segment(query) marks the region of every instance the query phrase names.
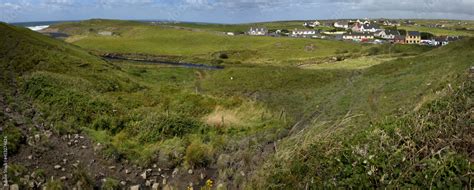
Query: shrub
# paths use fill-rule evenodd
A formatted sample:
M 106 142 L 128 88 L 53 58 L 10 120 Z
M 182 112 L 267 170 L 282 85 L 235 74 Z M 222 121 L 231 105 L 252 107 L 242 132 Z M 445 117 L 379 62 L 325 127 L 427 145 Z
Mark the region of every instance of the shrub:
M 220 53 L 218 57 L 221 59 L 228 59 L 229 58 L 227 54 L 225 53 Z
M 173 137 L 181 137 L 191 132 L 200 127 L 200 123 L 192 119 L 186 117 L 174 116 L 168 116 L 170 117 L 162 116 L 158 116 L 151 118 L 147 118 L 144 122 L 140 124 L 140 130 L 138 130 L 138 138 L 140 142 L 154 142 L 165 139 Z
M 50 190 L 62 190 L 64 189 L 64 185 L 63 184 L 60 180 L 56 180 L 52 178 L 52 179 L 48 181 L 45 185 L 45 189 Z
M 377 47 L 372 47 L 367 50 L 367 54 L 370 56 L 379 54 L 380 53 L 380 49 Z
M 101 189 L 104 190 L 116 190 L 120 189 L 120 184 L 118 180 L 111 178 L 106 178 L 103 184 L 102 185 Z
M 193 167 L 205 167 L 211 162 L 212 156 L 212 149 L 210 146 L 198 141 L 195 141 L 190 144 L 186 149 L 185 161 L 188 166 Z

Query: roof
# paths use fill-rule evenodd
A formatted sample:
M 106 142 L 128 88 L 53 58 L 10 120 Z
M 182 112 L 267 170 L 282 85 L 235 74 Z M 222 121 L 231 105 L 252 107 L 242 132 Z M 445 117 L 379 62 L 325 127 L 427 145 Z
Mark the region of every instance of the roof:
M 409 31 L 408 30 L 407 35 L 412 36 L 420 36 L 420 33 L 417 31 Z
M 385 34 L 388 35 L 400 35 L 399 31 L 397 30 L 385 30 Z
M 343 36 L 373 36 L 373 34 L 361 33 L 354 33 L 350 34 L 346 34 Z
M 405 40 L 405 36 L 401 35 L 396 35 L 394 38 L 394 40 Z
M 363 28 L 366 29 L 380 29 L 380 27 L 378 25 L 374 24 L 370 24 L 366 23 L 368 24 L 363 24 Z

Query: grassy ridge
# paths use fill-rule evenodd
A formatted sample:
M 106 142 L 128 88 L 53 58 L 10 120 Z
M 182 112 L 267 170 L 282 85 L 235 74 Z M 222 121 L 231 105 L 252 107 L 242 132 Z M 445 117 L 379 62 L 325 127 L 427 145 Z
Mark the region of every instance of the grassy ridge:
M 342 51 L 354 51 L 362 47 L 358 45 L 339 41 L 304 39 L 276 38 L 268 37 L 234 36 L 227 36 L 207 31 L 193 31 L 176 29 L 168 27 L 150 25 L 138 23 L 128 24 L 128 22 L 121 23 L 117 25 L 115 21 L 110 22 L 106 20 L 94 20 L 83 22 L 57 25 L 51 27 L 73 34 L 68 40 L 78 45 L 87 49 L 107 52 L 130 53 L 142 53 L 156 55 L 181 56 L 185 59 L 196 60 L 211 60 L 216 58 L 216 53 L 223 52 L 229 54 L 229 59 L 224 61 L 232 63 L 238 62 L 243 63 L 287 64 L 291 62 L 299 61 L 311 58 L 320 58 L 334 55 L 337 50 Z M 116 32 L 117 36 L 106 37 L 97 35 L 97 32 L 103 30 Z
M 370 67 L 345 85 L 346 90 L 333 93 L 329 101 L 332 106 L 328 108 L 323 108 L 323 113 L 314 120 L 312 126 L 281 143 L 275 157 L 267 162 L 266 166 L 262 168 L 259 178 L 255 178 L 254 185 L 259 188 L 268 187 L 273 189 L 316 187 L 364 187 L 368 188 L 379 187 L 424 187 L 432 185 L 439 188 L 453 186 L 469 186 L 469 173 L 472 169 L 469 163 L 469 150 L 453 144 L 452 136 L 463 136 L 471 130 L 469 112 L 472 108 L 472 79 L 466 79 L 465 73 L 469 67 L 472 54 L 467 53 L 473 48 L 474 41 L 470 39 L 454 45 L 434 50 L 417 57 L 401 60 L 394 60 Z M 458 86 L 462 86 L 454 92 L 452 90 Z

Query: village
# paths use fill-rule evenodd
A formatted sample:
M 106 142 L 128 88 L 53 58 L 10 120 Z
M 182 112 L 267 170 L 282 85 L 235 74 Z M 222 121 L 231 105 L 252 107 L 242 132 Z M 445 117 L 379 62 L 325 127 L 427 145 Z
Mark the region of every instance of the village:
M 359 43 L 366 43 L 381 44 L 385 43 L 398 44 L 413 44 L 433 46 L 443 46 L 462 38 L 462 36 L 450 36 L 446 35 L 440 36 L 436 36 L 430 33 L 425 32 L 401 30 L 396 28 L 402 25 L 410 26 L 417 25 L 415 22 L 408 20 L 401 22 L 394 20 L 378 19 L 380 20 L 358 19 L 356 20 L 320 21 L 303 22 L 304 29 L 300 29 L 296 28 L 291 31 L 287 29 L 270 30 L 265 27 L 258 26 L 252 27 L 246 32 L 243 34 L 253 36 L 291 37 L 296 38 L 306 38 L 325 39 L 351 41 Z M 428 26 L 429 27 L 441 28 L 445 25 L 438 24 Z M 227 32 L 227 35 L 236 35 L 234 32 Z

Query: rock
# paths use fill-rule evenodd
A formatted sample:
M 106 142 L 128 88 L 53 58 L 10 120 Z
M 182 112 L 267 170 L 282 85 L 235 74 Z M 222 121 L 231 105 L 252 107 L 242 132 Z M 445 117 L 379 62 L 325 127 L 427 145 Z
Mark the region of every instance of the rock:
M 153 164 L 152 168 L 153 166 L 153 168 L 157 168 L 157 164 Z
M 219 190 L 225 190 L 226 189 L 224 185 L 224 184 L 221 183 L 217 185 L 216 189 Z
M 125 186 L 127 182 L 126 181 L 122 181 L 119 183 L 123 186 Z
M 160 185 L 159 183 L 154 183 L 152 186 L 152 190 L 158 190 Z
M 67 163 L 67 159 L 63 159 L 63 163 L 66 164 Z
M 7 107 L 6 109 L 5 107 L 5 112 L 8 113 L 12 112 L 11 111 L 11 109 Z
M 71 164 L 76 168 L 78 168 L 79 164 L 77 163 L 73 163 L 75 164 Z
M 31 155 L 29 155 L 28 158 L 30 160 L 34 157 Z
M 161 168 L 158 168 L 158 172 L 161 172 Z
M 60 176 L 60 180 L 64 181 L 68 179 L 67 178 L 66 176 L 62 176 L 61 178 Z
M 62 168 L 61 171 L 65 172 L 67 170 L 64 168 Z
M 10 186 L 10 190 L 19 190 L 19 185 L 17 184 L 13 184 Z
M 45 136 L 48 138 L 50 138 L 51 137 L 53 133 L 50 131 L 48 130 L 44 132 Z
M 147 171 L 146 171 L 144 172 L 140 175 L 143 179 L 145 179 L 146 181 L 147 177 Z
M 243 171 L 240 172 L 241 176 L 245 176 L 245 172 Z
M 61 169 L 61 165 L 56 165 L 55 164 L 54 169 Z
M 146 179 L 145 186 L 149 187 L 150 185 L 151 187 L 151 181 L 147 180 Z
M 200 175 L 200 179 L 203 180 L 206 178 L 206 174 L 202 173 Z
M 172 173 L 172 178 L 176 177 L 177 173 L 178 175 L 179 169 L 177 168 L 175 168 Z
M 135 186 L 131 186 L 130 189 L 131 190 L 139 190 L 140 189 L 140 185 L 133 185 Z
M 130 171 L 127 169 L 125 169 L 125 173 L 128 174 L 130 174 Z
M 167 182 L 166 178 L 163 178 L 162 183 L 164 185 L 168 184 L 167 183 Z
M 33 136 L 35 137 L 34 138 L 36 142 L 40 141 L 40 136 L 41 135 L 37 134 Z
M 173 188 L 169 185 L 165 185 L 162 190 L 172 190 L 175 188 Z
M 80 148 L 84 149 L 87 149 L 87 146 L 83 146 Z
M 116 166 L 110 166 L 109 169 L 111 170 L 115 170 L 116 168 Z
M 188 174 L 192 175 L 193 174 L 193 170 L 191 169 L 189 169 L 188 172 Z

